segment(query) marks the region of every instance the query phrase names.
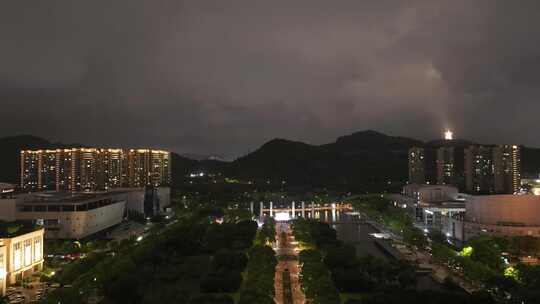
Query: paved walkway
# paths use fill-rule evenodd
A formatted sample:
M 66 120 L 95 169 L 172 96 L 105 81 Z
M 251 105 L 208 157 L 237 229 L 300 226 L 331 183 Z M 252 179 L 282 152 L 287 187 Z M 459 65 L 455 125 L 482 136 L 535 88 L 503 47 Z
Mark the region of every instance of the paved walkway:
M 276 304 L 290 304 L 292 299 L 292 304 L 305 304 L 305 297 L 301 289 L 299 281 L 299 277 L 298 254 L 295 250 L 295 243 L 288 223 L 276 223 L 276 244 L 274 249 L 278 260 L 278 264 L 276 268 L 275 279 L 275 300 Z M 292 292 L 292 297 L 285 298 L 284 296 L 283 275 L 286 269 L 289 271 L 290 277 L 290 288 Z
M 432 270 L 431 276 L 440 283 L 444 282 L 445 278 L 449 277 L 461 287 L 469 293 L 472 293 L 479 290 L 479 288 L 470 283 L 467 279 L 464 278 L 463 274 L 453 271 L 446 266 L 434 262 L 431 254 L 424 251 L 418 250 L 412 252 L 401 248 L 398 244 L 404 244 L 403 238 L 384 226 L 374 221 L 370 220 L 367 214 L 361 213 L 366 220 L 366 222 L 383 232 L 389 234 L 394 244 L 394 247 L 403 255 L 405 259 L 411 262 L 418 263 L 423 268 Z

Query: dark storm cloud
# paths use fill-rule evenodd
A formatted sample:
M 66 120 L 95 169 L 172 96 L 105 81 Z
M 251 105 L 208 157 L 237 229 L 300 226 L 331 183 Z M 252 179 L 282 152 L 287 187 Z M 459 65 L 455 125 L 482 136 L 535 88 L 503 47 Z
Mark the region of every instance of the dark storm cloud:
M 43 1 L 7 0 L 0 3 L 0 135 L 30 133 L 56 140 L 111 146 L 146 145 L 169 148 L 182 152 L 215 152 L 239 156 L 275 136 L 318 143 L 330 142 L 337 136 L 368 128 L 399 135 L 427 138 L 438 136 L 442 128 L 453 127 L 460 136 L 486 142 L 515 142 L 540 146 L 534 132 L 540 107 L 540 38 L 540 6 L 537 1 L 357 1 L 298 0 L 160 1 Z

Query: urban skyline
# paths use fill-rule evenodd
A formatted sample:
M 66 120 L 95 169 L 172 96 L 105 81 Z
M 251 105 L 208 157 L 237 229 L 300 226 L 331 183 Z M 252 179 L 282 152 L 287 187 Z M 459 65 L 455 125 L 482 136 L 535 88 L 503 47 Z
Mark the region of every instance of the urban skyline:
M 158 186 L 171 185 L 171 161 L 170 152 L 161 150 L 141 149 L 111 149 L 89 148 L 72 148 L 70 149 L 38 150 L 22 150 L 20 157 L 20 188 L 25 191 L 44 191 L 48 190 L 61 191 L 105 190 L 123 187 L 143 187 L 147 185 Z
M 39 1 L 3 0 L 0 12 L 0 275 L 0 304 L 477 304 L 540 304 L 540 137 L 536 133 L 540 108 L 540 0 L 284 0 L 262 1 L 147 0 Z
M 511 194 L 518 193 L 521 189 L 522 168 L 521 163 L 521 147 L 516 145 L 484 145 L 469 143 L 455 142 L 451 131 L 446 130 L 444 140 L 439 146 L 431 147 L 411 147 L 408 152 L 408 182 L 415 184 L 450 185 L 456 186 L 462 191 L 473 194 Z

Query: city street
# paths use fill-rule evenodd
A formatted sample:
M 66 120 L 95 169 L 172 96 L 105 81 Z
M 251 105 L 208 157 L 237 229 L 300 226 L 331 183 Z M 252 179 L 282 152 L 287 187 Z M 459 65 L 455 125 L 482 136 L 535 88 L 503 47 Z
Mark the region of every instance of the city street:
M 276 244 L 274 249 L 278 260 L 278 264 L 276 268 L 275 279 L 275 300 L 277 304 L 305 304 L 305 297 L 302 291 L 299 281 L 299 276 L 298 253 L 295 249 L 295 244 L 296 244 L 288 223 L 276 223 Z M 287 270 L 290 276 L 290 287 L 286 283 L 284 287 L 284 281 L 283 277 L 287 275 Z M 285 290 L 283 289 L 288 289 L 290 293 Z

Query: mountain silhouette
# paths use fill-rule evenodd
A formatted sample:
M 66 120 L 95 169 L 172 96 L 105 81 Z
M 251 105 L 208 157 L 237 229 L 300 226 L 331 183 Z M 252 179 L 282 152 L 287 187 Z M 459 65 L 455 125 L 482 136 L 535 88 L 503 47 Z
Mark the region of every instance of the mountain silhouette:
M 449 145 L 465 147 L 475 143 L 464 139 L 448 140 L 436 140 L 425 142 L 411 138 L 391 136 L 372 130 L 367 130 L 340 137 L 335 142 L 321 145 L 315 145 L 284 139 L 274 139 L 264 144 L 257 150 L 231 162 L 205 159 L 201 160 L 192 159 L 172 152 L 172 171 L 173 183 L 180 187 L 190 173 L 204 171 L 221 173 L 225 176 L 247 181 L 298 186 L 338 188 L 356 190 L 377 191 L 387 189 L 389 183 L 398 186 L 406 182 L 408 173 L 408 148 L 415 146 L 434 148 Z M 29 135 L 0 138 L 0 182 L 18 183 L 19 177 L 20 149 L 40 149 L 81 146 L 52 143 L 45 139 Z M 522 156 L 522 170 L 524 175 L 537 174 L 540 170 L 540 149 L 523 147 Z

